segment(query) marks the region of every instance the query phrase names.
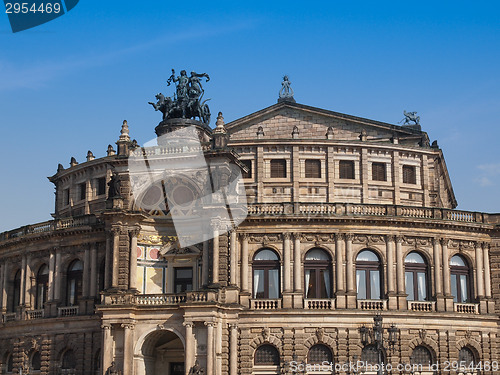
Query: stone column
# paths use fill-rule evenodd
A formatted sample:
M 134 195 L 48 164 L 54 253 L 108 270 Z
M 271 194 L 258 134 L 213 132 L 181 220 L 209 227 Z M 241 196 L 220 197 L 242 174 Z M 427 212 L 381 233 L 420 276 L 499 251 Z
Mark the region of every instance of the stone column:
M 336 291 L 336 307 L 341 309 L 346 307 L 345 291 L 344 280 L 344 267 L 343 263 L 344 257 L 344 241 L 345 235 L 340 233 L 335 236 L 336 241 L 335 244 L 336 266 L 336 285 L 337 283 Z
M 140 232 L 140 228 L 133 228 L 130 232 L 130 250 L 129 263 L 130 267 L 129 276 L 129 289 L 135 291 L 137 290 L 137 238 Z
M 202 285 L 206 287 L 209 283 L 209 245 L 208 238 L 206 234 L 203 234 L 202 255 Z
M 451 294 L 451 284 L 450 267 L 450 263 L 448 245 L 449 239 L 442 239 L 442 255 L 443 261 L 442 265 L 443 269 L 443 281 L 444 287 L 445 307 L 446 311 L 454 311 L 454 304 L 453 297 Z
M 8 277 L 7 276 L 8 270 L 7 261 L 4 260 L 3 264 L 1 266 L 1 270 L 2 270 L 0 278 L 0 313 L 5 313 L 7 310 L 7 281 Z
M 185 341 L 186 345 L 185 352 L 185 375 L 189 375 L 189 372 L 195 361 L 195 345 L 193 333 L 193 322 L 185 322 L 184 324 L 186 331 Z
M 110 281 L 111 277 L 110 273 L 112 261 L 112 250 L 111 239 L 111 235 L 110 233 L 106 233 L 106 239 L 105 260 L 105 265 L 104 284 L 104 288 L 105 290 L 109 288 L 110 288 Z
M 24 289 L 24 304 L 27 308 L 31 308 L 32 307 L 31 298 L 32 300 L 31 287 L 31 282 L 32 272 L 30 264 L 30 257 L 26 255 L 26 265 Z
M 95 298 L 97 294 L 97 281 L 98 275 L 97 254 L 97 250 L 96 248 L 97 244 L 93 243 L 92 245 L 91 243 L 90 262 L 91 275 L 90 278 L 90 292 L 89 294 L 91 298 Z
M 482 245 L 481 243 L 477 243 L 475 249 L 476 273 L 475 271 L 476 279 L 477 293 L 477 297 L 480 299 L 484 297 L 484 287 L 483 264 L 483 252 Z
M 134 375 L 134 361 L 133 363 L 134 355 L 133 349 L 134 347 L 134 336 L 133 338 L 134 325 L 131 323 L 120 324 L 123 329 L 124 327 L 124 338 L 123 361 L 123 375 Z
M 346 235 L 345 239 L 346 259 L 346 273 L 347 295 L 347 308 L 353 309 L 356 308 L 356 293 L 354 280 L 355 270 L 353 255 L 352 247 L 352 243 L 354 235 L 350 233 Z
M 111 324 L 104 324 L 101 326 L 103 337 L 101 354 L 101 362 L 102 360 L 101 367 L 104 374 L 107 369 L 111 366 L 111 362 L 113 361 L 113 339 L 111 333 Z
M 49 260 L 49 264 L 48 285 L 48 301 L 53 301 L 55 297 L 54 298 L 55 286 L 55 249 L 50 250 Z
M 212 270 L 212 283 L 215 284 L 219 283 L 219 232 L 218 228 L 215 224 L 213 227 L 213 249 Z
M 245 292 L 249 292 L 248 276 L 249 274 L 249 265 L 248 240 L 248 236 L 246 233 L 242 233 L 240 237 L 242 242 L 241 249 L 242 247 L 241 264 L 241 279 L 242 291 Z
M 406 310 L 407 308 L 406 294 L 405 283 L 404 264 L 402 244 L 403 242 L 403 236 L 396 236 L 396 269 L 398 304 L 398 309 L 402 310 Z
M 284 233 L 283 236 L 283 266 L 284 288 L 284 292 L 291 292 L 291 244 L 290 233 Z
M 237 234 L 235 230 L 233 229 L 230 233 L 230 284 L 233 285 L 237 285 L 237 263 L 238 265 L 237 258 Z
M 434 237 L 433 241 L 434 275 L 434 276 L 436 296 L 442 295 L 442 281 L 441 264 L 440 260 L 441 256 L 440 251 L 440 240 L 435 238 Z
M 60 301 L 61 297 L 61 252 L 59 248 L 56 249 L 55 258 L 55 268 L 54 277 L 55 285 L 54 294 L 54 298 L 56 301 Z
M 294 272 L 293 276 L 294 282 L 294 291 L 297 292 L 302 292 L 301 277 L 301 265 L 302 261 L 301 256 L 301 251 L 300 234 L 296 233 L 294 235 Z
M 214 329 L 215 323 L 211 322 L 206 322 L 204 323 L 207 327 L 207 370 L 206 374 L 214 374 L 214 360 L 215 356 L 214 343 Z
M 483 253 L 484 261 L 483 259 L 484 267 L 485 291 L 485 296 L 486 298 L 490 298 L 492 297 L 491 290 L 491 283 L 490 268 L 489 253 L 489 249 L 487 245 L 483 243 Z
M 396 289 L 395 285 L 396 283 L 396 279 L 394 271 L 394 255 L 395 241 L 394 236 L 390 235 L 386 237 L 386 245 L 387 267 L 387 278 L 388 298 L 388 302 L 389 306 L 388 307 L 390 310 L 397 309 L 397 304 Z
M 87 247 L 85 250 L 84 256 L 83 273 L 82 281 L 83 285 L 82 290 L 82 296 L 84 299 L 89 297 L 90 281 L 90 249 Z
M 232 323 L 229 327 L 230 329 L 230 368 L 229 375 L 237 375 L 238 365 L 238 329 L 236 325 Z
M 111 287 L 114 288 L 118 288 L 119 283 L 118 279 L 119 275 L 119 242 L 120 228 L 117 226 L 112 228 L 113 239 L 112 262 L 112 280 Z

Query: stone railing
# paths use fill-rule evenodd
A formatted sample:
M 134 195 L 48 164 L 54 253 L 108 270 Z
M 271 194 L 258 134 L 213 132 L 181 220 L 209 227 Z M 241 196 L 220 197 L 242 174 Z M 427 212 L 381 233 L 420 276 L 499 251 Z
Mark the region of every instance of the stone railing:
M 137 305 L 146 306 L 154 306 L 177 305 L 186 302 L 186 294 L 146 294 L 144 295 L 136 295 L 136 301 Z
M 386 300 L 357 300 L 357 308 L 361 310 L 376 310 L 374 311 L 386 310 Z
M 472 314 L 479 314 L 479 305 L 474 303 L 454 303 L 454 311 L 459 312 L 457 313 Z
M 435 302 L 433 301 L 408 301 L 408 310 L 418 312 L 431 312 L 435 311 Z
M 16 313 L 4 313 L 2 317 L 2 322 L 4 323 L 17 320 L 16 319 Z
M 452 210 L 443 208 L 436 208 L 392 205 L 368 204 L 338 203 L 254 203 L 248 205 L 248 216 L 252 217 L 259 216 L 279 216 L 283 215 L 300 216 L 321 216 L 344 217 L 372 216 L 383 217 L 393 217 L 423 219 L 431 219 L 470 223 L 488 223 L 488 215 L 483 213 Z
M 304 307 L 305 309 L 314 310 L 329 310 L 334 309 L 334 300 L 330 299 L 304 299 Z
M 27 310 L 26 313 L 26 319 L 29 320 L 40 319 L 44 318 L 44 309 L 40 309 L 36 310 Z
M 79 313 L 79 306 L 67 306 L 65 307 L 58 307 L 58 317 L 64 317 L 77 316 Z
M 259 310 L 273 310 L 280 309 L 281 307 L 281 299 L 251 299 L 250 302 L 250 309 Z
M 0 241 L 5 241 L 11 239 L 22 237 L 27 235 L 45 233 L 64 229 L 88 226 L 100 224 L 100 221 L 93 215 L 86 215 L 86 216 L 66 218 L 48 221 L 32 225 L 25 226 L 17 229 L 1 233 L 0 236 Z

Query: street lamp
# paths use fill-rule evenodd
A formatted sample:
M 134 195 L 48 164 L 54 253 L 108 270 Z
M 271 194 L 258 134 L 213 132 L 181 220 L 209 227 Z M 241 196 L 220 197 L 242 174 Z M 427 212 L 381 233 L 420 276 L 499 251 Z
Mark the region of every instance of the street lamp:
M 388 339 L 384 338 L 384 329 L 382 325 L 383 319 L 381 315 L 378 314 L 373 317 L 374 323 L 371 329 L 363 325 L 360 329 L 361 342 L 365 347 L 370 341 L 370 336 L 374 337 L 372 341 L 375 345 L 377 353 L 378 366 L 377 373 L 379 375 L 384 375 L 383 366 L 383 353 L 385 350 L 384 345 L 384 341 L 387 343 L 391 352 L 394 350 L 395 345 L 397 341 L 397 335 L 399 330 L 394 324 L 389 328 L 387 328 L 388 334 Z

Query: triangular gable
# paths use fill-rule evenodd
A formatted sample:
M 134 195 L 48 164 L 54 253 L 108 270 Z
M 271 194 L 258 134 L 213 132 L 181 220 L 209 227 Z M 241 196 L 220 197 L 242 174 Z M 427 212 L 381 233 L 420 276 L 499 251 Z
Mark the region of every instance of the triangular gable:
M 332 139 L 343 140 L 359 140 L 362 132 L 366 133 L 368 140 L 389 139 L 395 136 L 402 139 L 409 138 L 419 140 L 422 136 L 427 137 L 424 132 L 407 127 L 394 125 L 339 113 L 290 102 L 282 102 L 259 111 L 227 124 L 226 129 L 231 135 L 231 140 L 245 140 L 257 138 L 259 133 L 261 139 L 293 139 L 292 133 L 297 132 L 300 139 L 325 139 L 328 131 L 332 134 Z

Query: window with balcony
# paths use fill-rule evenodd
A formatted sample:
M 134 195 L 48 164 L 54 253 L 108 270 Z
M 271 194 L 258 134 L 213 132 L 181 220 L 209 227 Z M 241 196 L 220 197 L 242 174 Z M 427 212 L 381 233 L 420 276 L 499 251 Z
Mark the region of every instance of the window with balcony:
M 280 356 L 278 351 L 273 345 L 265 344 L 258 347 L 255 352 L 254 357 L 254 364 L 256 365 L 279 366 L 280 362 Z
M 68 268 L 66 278 L 66 306 L 73 306 L 77 305 L 81 297 L 82 291 L 82 283 L 83 265 L 80 260 L 74 260 Z
M 339 178 L 342 179 L 355 179 L 355 166 L 354 161 L 346 160 L 340 160 L 339 163 Z
M 252 178 L 252 161 L 250 160 L 240 160 L 242 164 L 244 164 L 248 171 L 249 172 L 246 172 L 242 171 L 242 177 L 246 179 L 248 179 Z
M 277 299 L 280 295 L 280 264 L 278 255 L 273 251 L 269 249 L 263 249 L 256 253 L 253 260 L 253 298 L 258 299 Z
M 48 283 L 49 269 L 45 263 L 39 269 L 37 273 L 36 280 L 36 288 L 35 305 L 35 309 L 43 309 L 46 302 L 48 298 Z
M 424 346 L 419 346 L 415 347 L 410 357 L 410 363 L 413 365 L 420 365 L 425 366 L 425 368 L 432 363 L 432 355 L 430 351 Z
M 287 164 L 285 159 L 273 159 L 270 161 L 271 173 L 271 178 L 286 178 L 287 176 Z
M 386 166 L 386 164 L 384 163 L 373 162 L 372 165 L 372 180 L 377 181 L 387 181 Z
M 357 255 L 356 262 L 356 276 L 357 298 L 361 300 L 366 299 L 380 299 L 382 295 L 381 264 L 379 257 L 372 250 L 363 250 Z
M 463 257 L 459 255 L 456 255 L 451 258 L 450 263 L 451 288 L 451 292 L 454 298 L 454 302 L 461 303 L 466 303 L 471 301 L 470 284 L 470 269 L 467 263 Z
M 193 291 L 193 269 L 190 267 L 179 267 L 174 269 L 174 293 L 182 293 L 188 291 Z
M 321 249 L 312 249 L 306 253 L 304 267 L 305 297 L 307 298 L 316 299 L 322 299 L 331 298 L 332 292 L 331 293 L 332 287 L 332 263 L 330 255 L 325 251 Z
M 333 355 L 331 350 L 328 346 L 321 344 L 316 344 L 310 348 L 308 354 L 307 359 L 308 359 L 307 363 L 314 364 L 321 364 L 324 362 L 333 363 Z
M 416 184 L 416 167 L 414 166 L 407 165 L 403 165 L 402 169 L 403 173 L 403 183 L 410 184 Z
M 414 301 L 423 301 L 427 300 L 428 294 L 428 268 L 425 260 L 418 252 L 410 252 L 405 259 L 405 277 L 407 300 Z
M 317 159 L 307 159 L 309 160 L 305 160 L 305 178 L 321 178 L 321 161 Z
M 13 284 L 12 293 L 10 296 L 8 306 L 10 312 L 16 312 L 17 307 L 20 305 L 21 297 L 21 270 L 18 270 L 15 274 Z

